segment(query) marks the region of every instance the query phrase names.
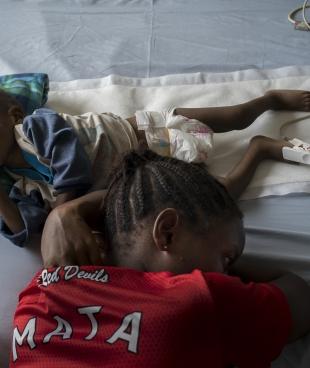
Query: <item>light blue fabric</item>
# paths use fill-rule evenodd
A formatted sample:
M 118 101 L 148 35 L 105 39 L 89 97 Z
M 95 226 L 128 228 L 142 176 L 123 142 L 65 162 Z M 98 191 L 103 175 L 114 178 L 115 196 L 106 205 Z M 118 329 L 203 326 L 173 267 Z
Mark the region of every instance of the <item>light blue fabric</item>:
M 33 155 L 25 151 L 21 151 L 24 158 L 33 168 L 34 169 L 28 168 L 10 168 L 10 171 L 19 175 L 27 177 L 33 180 L 39 181 L 43 181 L 49 184 L 53 184 L 53 176 L 49 168 L 40 163 L 37 158 Z
M 40 71 L 48 74 L 52 81 L 61 81 L 85 78 L 98 78 L 111 74 L 118 74 L 135 77 L 150 77 L 168 74 L 208 71 L 219 72 L 253 68 L 273 68 L 290 65 L 305 65 L 310 63 L 309 32 L 296 31 L 287 19 L 288 12 L 302 4 L 302 0 L 190 0 L 67 0 L 21 1 L 1 0 L 0 69 L 3 73 Z
M 47 97 L 49 88 L 49 82 L 48 75 L 44 73 L 24 73 L 22 74 L 14 74 L 4 75 L 0 76 L 0 89 L 14 96 L 17 100 L 22 106 L 26 114 L 31 114 L 34 110 L 39 108 L 43 106 L 47 101 Z

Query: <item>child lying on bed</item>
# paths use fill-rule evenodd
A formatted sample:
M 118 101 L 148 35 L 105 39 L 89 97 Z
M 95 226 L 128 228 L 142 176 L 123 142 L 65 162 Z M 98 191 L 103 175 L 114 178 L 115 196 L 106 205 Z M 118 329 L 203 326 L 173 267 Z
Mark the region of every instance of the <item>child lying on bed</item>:
M 59 114 L 47 109 L 38 109 L 31 115 L 25 117 L 21 108 L 15 100 L 3 92 L 0 93 L 0 130 L 1 136 L 0 163 L 17 181 L 9 196 L 0 189 L 0 212 L 2 219 L 0 225 L 0 232 L 17 245 L 23 245 L 31 234 L 40 232 L 50 209 L 89 190 L 102 189 L 106 187 L 107 177 L 122 153 L 138 147 L 138 141 L 142 142 L 157 153 L 193 162 L 205 161 L 212 147 L 212 134 L 246 128 L 261 114 L 269 109 L 292 109 L 306 111 L 310 111 L 310 92 L 281 90 L 267 92 L 264 96 L 240 105 L 227 107 L 205 108 L 178 108 L 160 112 L 152 112 L 138 111 L 134 117 L 123 119 L 111 113 L 99 114 L 89 113 L 79 116 L 72 116 L 65 114 Z M 222 182 L 234 197 L 238 197 L 250 181 L 258 165 L 263 159 L 271 158 L 283 161 L 282 146 L 293 146 L 285 141 L 258 136 L 252 139 L 247 151 L 241 161 Z
M 310 328 L 310 289 L 306 282 L 294 275 L 267 269 L 255 261 L 254 266 L 237 260 L 243 251 L 245 239 L 241 212 L 223 185 L 211 176 L 204 167 L 157 155 L 149 150 L 139 154 L 135 152 L 128 154 L 112 178 L 104 202 L 102 192 L 94 192 L 55 209 L 47 220 L 42 239 L 42 255 L 46 265 L 50 262 L 50 253 L 60 254 L 53 235 L 66 232 L 68 237 L 80 235 L 83 221 L 95 222 L 105 234 L 107 243 L 105 266 L 81 266 L 89 264 L 80 251 L 74 263 L 67 263 L 66 267 L 49 268 L 38 274 L 21 294 L 14 321 L 11 368 L 52 367 L 196 367 L 269 367 L 271 361 L 277 357 L 285 344 L 305 334 Z M 226 275 L 234 263 L 234 273 L 254 282 L 244 283 L 239 278 Z M 64 227 L 58 220 L 60 214 L 67 222 Z M 77 211 L 81 217 L 77 222 L 75 217 Z

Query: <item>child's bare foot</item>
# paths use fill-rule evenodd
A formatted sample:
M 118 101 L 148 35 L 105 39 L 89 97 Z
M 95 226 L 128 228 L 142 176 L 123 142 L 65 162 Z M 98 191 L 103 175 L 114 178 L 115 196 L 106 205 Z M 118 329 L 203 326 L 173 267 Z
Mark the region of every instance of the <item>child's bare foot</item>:
M 306 111 L 310 111 L 310 91 L 296 90 L 269 90 L 264 95 L 270 99 L 271 105 L 273 110 L 285 110 Z
M 274 139 L 264 136 L 256 136 L 251 139 L 249 149 L 253 149 L 261 159 L 271 159 L 288 162 L 287 160 L 284 160 L 282 150 L 283 147 L 293 147 L 293 144 L 292 144 L 286 140 L 278 140 Z

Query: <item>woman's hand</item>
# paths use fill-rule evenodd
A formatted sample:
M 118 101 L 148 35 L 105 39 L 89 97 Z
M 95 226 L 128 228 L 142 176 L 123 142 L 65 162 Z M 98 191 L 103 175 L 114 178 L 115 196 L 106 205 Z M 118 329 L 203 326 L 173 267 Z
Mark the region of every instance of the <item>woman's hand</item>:
M 59 206 L 50 213 L 45 224 L 42 236 L 41 245 L 41 250 L 43 261 L 45 267 L 72 265 L 103 265 L 104 243 L 102 237 L 98 236 L 100 233 L 94 232 L 87 222 L 89 216 L 94 217 L 94 213 L 99 213 L 102 200 L 102 192 L 95 192 Z

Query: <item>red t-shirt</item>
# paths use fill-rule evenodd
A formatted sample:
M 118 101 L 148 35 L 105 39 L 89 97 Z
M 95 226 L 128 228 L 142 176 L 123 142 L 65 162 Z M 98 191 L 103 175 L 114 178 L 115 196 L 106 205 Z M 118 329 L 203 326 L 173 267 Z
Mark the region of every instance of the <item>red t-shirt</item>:
M 270 361 L 277 357 L 287 340 L 291 326 L 291 318 L 288 304 L 283 294 L 277 287 L 268 284 L 242 283 L 238 278 L 216 273 L 206 273 L 196 270 L 189 274 L 175 275 L 166 272 L 148 273 L 113 267 L 86 267 L 69 266 L 62 268 L 44 270 L 38 274 L 21 294 L 15 317 L 10 368 L 83 368 L 96 367 L 131 368 L 200 367 L 221 368 L 235 365 L 241 368 L 261 368 L 270 366 Z

